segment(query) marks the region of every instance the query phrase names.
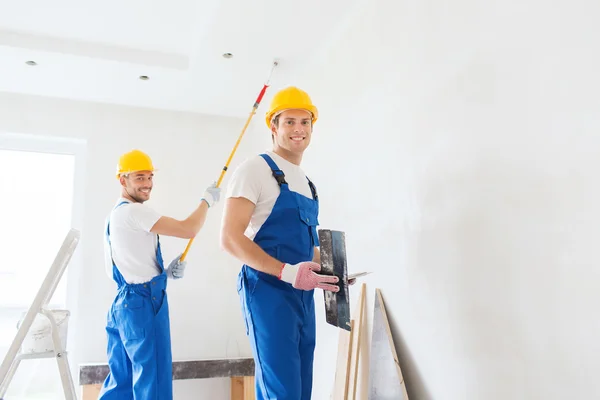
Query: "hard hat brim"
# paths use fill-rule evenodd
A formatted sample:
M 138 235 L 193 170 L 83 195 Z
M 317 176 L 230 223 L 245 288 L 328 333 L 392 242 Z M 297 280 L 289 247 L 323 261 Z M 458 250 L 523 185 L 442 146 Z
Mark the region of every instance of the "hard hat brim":
M 271 110 L 267 114 L 265 119 L 267 126 L 270 129 L 273 119 L 282 113 L 289 110 L 301 110 L 306 111 L 310 113 L 312 117 L 312 122 L 313 124 L 317 121 L 318 117 L 318 111 L 316 107 L 311 105 L 306 106 L 290 107 L 282 107 Z
M 140 170 L 121 171 L 117 172 L 116 176 L 118 179 L 122 176 L 124 175 L 128 175 L 133 173 L 145 171 L 151 172 L 153 173 L 159 171 L 158 169 L 138 169 Z

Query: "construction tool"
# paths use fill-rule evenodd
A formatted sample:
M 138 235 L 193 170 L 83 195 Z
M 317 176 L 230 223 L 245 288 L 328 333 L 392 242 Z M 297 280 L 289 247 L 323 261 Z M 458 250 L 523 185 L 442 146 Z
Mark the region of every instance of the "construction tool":
M 275 67 L 279 65 L 279 60 L 274 60 L 270 73 L 261 90 L 255 102 L 243 128 L 222 170 L 219 178 L 216 183 L 216 187 L 220 187 L 222 181 L 231 161 L 252 118 L 255 114 L 266 91 L 269 86 L 270 80 Z M 191 246 L 193 242 L 194 238 L 191 238 L 188 243 L 180 259 L 182 261 L 184 261 Z
M 344 232 L 334 230 L 320 229 L 318 233 L 320 245 L 321 273 L 325 275 L 333 275 L 339 277 L 338 285 L 340 289 L 337 293 L 329 291 L 324 291 L 324 297 L 326 316 L 326 322 L 332 325 L 348 331 L 351 331 L 349 300 L 348 281 L 347 264 Z
M 347 279 L 349 281 L 357 278 L 360 277 L 370 274 L 372 272 L 360 272 L 358 273 L 348 274 Z

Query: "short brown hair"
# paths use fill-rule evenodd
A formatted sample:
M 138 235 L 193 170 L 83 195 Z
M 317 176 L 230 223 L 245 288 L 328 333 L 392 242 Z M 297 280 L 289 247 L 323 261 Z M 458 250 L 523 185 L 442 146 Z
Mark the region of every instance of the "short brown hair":
M 271 123 L 278 127 L 279 123 L 280 117 L 281 114 L 277 114 L 272 120 Z M 274 136 L 272 133 L 272 141 L 274 141 Z M 311 119 L 311 129 L 312 127 L 312 117 Z

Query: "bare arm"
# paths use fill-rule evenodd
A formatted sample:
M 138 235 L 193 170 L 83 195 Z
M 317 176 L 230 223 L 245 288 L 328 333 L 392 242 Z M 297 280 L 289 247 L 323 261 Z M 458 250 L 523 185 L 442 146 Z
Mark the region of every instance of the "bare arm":
M 166 216 L 162 216 L 154 225 L 151 230 L 151 232 L 161 235 L 189 239 L 194 238 L 203 226 L 207 217 L 208 206 L 205 201 L 201 201 L 200 205 L 184 220 L 179 220 Z
M 274 258 L 269 255 L 250 239 L 244 235 L 244 233 L 250 221 L 255 205 L 248 199 L 240 197 L 241 198 L 228 198 L 225 203 L 221 231 L 221 247 L 226 251 L 247 265 L 255 269 L 275 276 L 279 276 L 283 263 Z

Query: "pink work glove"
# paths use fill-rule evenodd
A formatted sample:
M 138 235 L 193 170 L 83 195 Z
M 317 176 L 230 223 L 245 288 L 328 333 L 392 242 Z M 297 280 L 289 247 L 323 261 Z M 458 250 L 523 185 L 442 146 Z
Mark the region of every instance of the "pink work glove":
M 322 270 L 320 264 L 312 262 L 301 262 L 295 265 L 285 264 L 282 267 L 279 278 L 284 281 L 290 283 L 294 288 L 302 290 L 311 290 L 317 288 L 334 292 L 339 292 L 339 286 L 330 284 L 331 283 L 337 283 L 339 279 L 336 276 L 322 275 L 313 272 Z

